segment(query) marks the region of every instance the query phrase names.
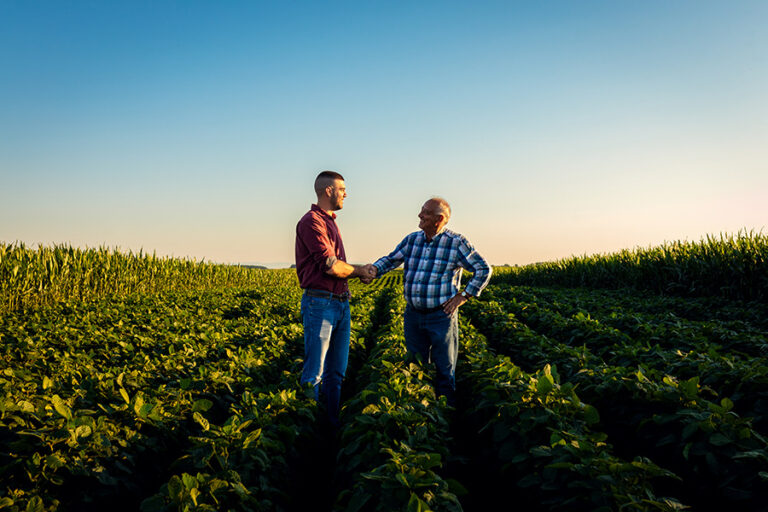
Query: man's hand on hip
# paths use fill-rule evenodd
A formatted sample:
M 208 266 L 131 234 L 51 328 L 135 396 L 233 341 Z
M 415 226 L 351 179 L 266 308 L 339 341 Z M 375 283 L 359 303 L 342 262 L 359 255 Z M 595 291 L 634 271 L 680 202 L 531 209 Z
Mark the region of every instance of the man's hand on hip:
M 447 301 L 443 305 L 443 310 L 446 315 L 452 315 L 458 308 L 460 306 L 465 303 L 468 299 L 460 293 L 457 293 L 456 295 Z

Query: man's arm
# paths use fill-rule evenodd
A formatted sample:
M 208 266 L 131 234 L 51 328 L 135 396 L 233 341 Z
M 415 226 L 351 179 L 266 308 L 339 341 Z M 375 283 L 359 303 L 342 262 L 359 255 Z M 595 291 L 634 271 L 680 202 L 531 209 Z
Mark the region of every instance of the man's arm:
M 359 277 L 363 278 L 368 277 L 367 266 L 356 265 L 352 265 L 338 259 L 336 259 L 334 263 L 325 272 L 325 273 L 338 278 Z
M 479 296 L 482 291 L 489 283 L 492 273 L 492 268 L 488 263 L 474 248 L 468 241 L 464 240 L 464 242 L 459 248 L 459 259 L 461 266 L 472 273 L 473 275 L 465 287 L 467 294 L 475 297 Z
M 451 315 L 457 309 L 467 301 L 469 297 L 477 297 L 487 285 L 490 279 L 492 273 L 492 269 L 485 259 L 480 255 L 468 241 L 464 240 L 459 247 L 459 262 L 462 267 L 473 273 L 473 276 L 467 284 L 465 288 L 464 292 L 460 292 L 443 304 L 443 310 L 447 315 Z
M 380 258 L 371 265 L 374 268 L 370 269 L 373 273 L 372 277 L 378 277 L 398 267 L 405 259 L 409 246 L 408 241 L 410 237 L 405 237 L 389 255 Z

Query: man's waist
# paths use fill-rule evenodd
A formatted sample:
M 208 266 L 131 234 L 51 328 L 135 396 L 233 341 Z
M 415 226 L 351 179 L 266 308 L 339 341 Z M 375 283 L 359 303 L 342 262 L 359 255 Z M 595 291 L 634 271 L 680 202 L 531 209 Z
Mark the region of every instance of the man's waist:
M 432 307 L 417 307 L 410 303 L 409 302 L 408 307 L 414 311 L 420 313 L 432 313 L 437 311 L 442 310 L 443 306 L 442 304 Z
M 351 295 L 348 291 L 338 294 L 325 290 L 309 288 L 304 290 L 304 294 L 311 297 L 328 298 L 333 299 L 331 300 L 348 301 Z
M 438 310 L 458 292 L 453 289 L 447 291 L 449 293 L 433 294 L 429 293 L 425 294 L 415 293 L 407 293 L 410 291 L 414 291 L 406 289 L 405 297 L 407 305 L 420 312 L 429 312 Z

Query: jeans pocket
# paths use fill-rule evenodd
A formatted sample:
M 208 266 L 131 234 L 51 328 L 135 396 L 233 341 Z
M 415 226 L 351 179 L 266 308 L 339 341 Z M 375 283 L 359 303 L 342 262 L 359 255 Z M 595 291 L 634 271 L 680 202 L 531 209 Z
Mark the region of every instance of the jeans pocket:
M 311 316 L 316 316 L 329 308 L 331 304 L 331 298 L 319 297 L 306 297 L 305 309 Z

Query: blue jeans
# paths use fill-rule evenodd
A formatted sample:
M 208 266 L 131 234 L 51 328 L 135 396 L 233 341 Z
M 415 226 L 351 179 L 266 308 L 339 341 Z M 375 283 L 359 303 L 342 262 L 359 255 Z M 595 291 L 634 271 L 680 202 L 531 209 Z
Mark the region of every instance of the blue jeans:
M 316 297 L 303 294 L 301 302 L 301 313 L 304 330 L 305 358 L 301 379 L 302 384 L 310 383 L 315 388 L 315 399 L 326 406 L 329 419 L 333 425 L 338 425 L 341 385 L 347 368 L 350 340 L 350 310 L 348 301 L 341 301 L 327 297 Z
M 404 312 L 404 331 L 407 351 L 413 355 L 418 355 L 424 362 L 435 362 L 436 378 L 435 386 L 437 394 L 446 396 L 449 405 L 455 405 L 455 373 L 459 344 L 458 315 L 457 311 L 448 317 L 441 309 L 433 312 L 423 313 L 416 310 L 408 304 Z

